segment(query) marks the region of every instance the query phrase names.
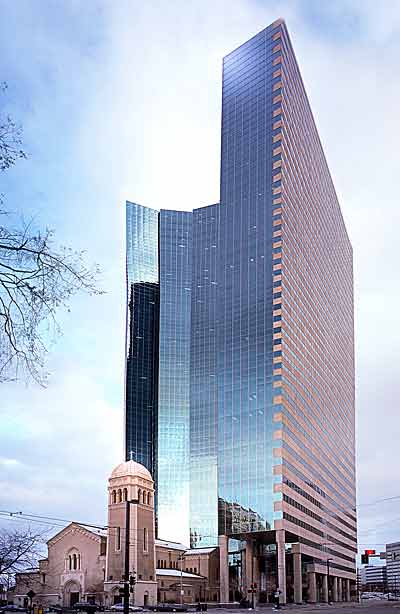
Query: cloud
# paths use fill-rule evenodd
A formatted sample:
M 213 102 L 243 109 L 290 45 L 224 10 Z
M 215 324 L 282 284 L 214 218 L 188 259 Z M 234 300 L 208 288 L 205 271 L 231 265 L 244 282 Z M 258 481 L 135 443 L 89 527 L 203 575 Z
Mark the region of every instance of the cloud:
M 104 513 L 104 479 L 121 454 L 123 397 L 124 263 L 124 200 L 128 198 L 151 206 L 187 210 L 219 200 L 220 88 L 222 56 L 279 16 L 286 18 L 354 249 L 357 373 L 358 492 L 361 503 L 396 494 L 399 432 L 397 359 L 400 337 L 397 317 L 400 307 L 397 272 L 400 180 L 398 161 L 400 83 L 396 78 L 400 57 L 400 4 L 385 2 L 384 11 L 368 0 L 343 0 L 336 2 L 280 2 L 278 15 L 276 3 L 239 0 L 215 2 L 121 2 L 74 2 L 59 6 L 43 1 L 39 9 L 28 1 L 8 4 L 0 28 L 2 69 L 10 84 L 10 107 L 23 121 L 32 157 L 5 178 L 6 195 L 12 204 L 39 214 L 38 220 L 56 228 L 60 241 L 87 249 L 89 258 L 101 263 L 106 297 L 76 299 L 71 314 L 60 315 L 65 335 L 56 346 L 50 364 L 53 375 L 48 391 L 12 386 L 1 387 L 1 408 L 8 420 L 2 420 L 2 457 L 18 460 L 22 465 L 1 466 L 8 504 L 44 511 L 57 509 L 62 514 L 99 516 Z M 364 539 L 394 540 L 398 524 L 384 521 L 396 518 L 396 502 L 358 509 Z M 379 535 L 371 532 L 380 523 Z

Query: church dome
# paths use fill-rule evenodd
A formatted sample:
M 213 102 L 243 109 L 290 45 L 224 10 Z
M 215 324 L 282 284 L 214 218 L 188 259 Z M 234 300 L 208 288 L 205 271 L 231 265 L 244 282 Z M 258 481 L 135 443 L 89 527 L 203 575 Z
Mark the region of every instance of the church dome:
M 134 476 L 144 478 L 153 481 L 153 479 L 150 473 L 146 467 L 139 463 L 133 460 L 129 460 L 121 463 L 116 467 L 114 469 L 111 474 L 111 479 L 129 476 Z

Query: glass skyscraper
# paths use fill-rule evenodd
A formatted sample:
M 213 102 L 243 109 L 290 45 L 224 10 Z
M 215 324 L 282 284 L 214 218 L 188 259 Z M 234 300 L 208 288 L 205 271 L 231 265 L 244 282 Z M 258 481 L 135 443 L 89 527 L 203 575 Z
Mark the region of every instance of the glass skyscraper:
M 156 398 L 152 408 L 156 429 L 152 445 L 157 457 L 155 471 L 158 492 L 159 527 L 163 516 L 170 522 L 182 500 L 187 521 L 180 514 L 178 523 L 189 530 L 192 548 L 220 544 L 220 600 L 225 602 L 246 594 L 255 582 L 259 593 L 267 594 L 279 587 L 281 601 L 347 600 L 354 585 L 357 544 L 355 505 L 355 447 L 353 289 L 352 248 L 285 23 L 278 20 L 223 58 L 220 203 L 189 212 L 161 212 L 157 218 L 156 257 L 147 255 L 146 239 L 137 252 L 137 260 L 147 258 L 146 274 L 131 294 L 146 311 L 147 342 L 139 352 L 157 351 L 157 364 L 146 369 L 154 375 Z M 134 209 L 129 232 L 142 226 L 143 209 Z M 131 424 L 147 424 L 145 420 L 131 418 Z M 159 310 L 158 342 L 154 337 Z M 153 216 L 148 212 L 147 222 L 153 228 Z M 137 402 L 131 410 L 141 410 Z M 158 283 L 159 305 L 155 296 Z

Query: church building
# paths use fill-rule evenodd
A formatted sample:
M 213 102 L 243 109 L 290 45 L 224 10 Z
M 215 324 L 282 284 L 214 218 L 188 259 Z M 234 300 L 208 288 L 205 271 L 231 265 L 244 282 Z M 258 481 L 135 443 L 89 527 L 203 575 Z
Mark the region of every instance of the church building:
M 163 601 L 179 601 L 181 594 L 185 603 L 219 599 L 218 583 L 219 573 L 217 548 L 199 549 L 194 559 L 193 552 L 184 545 L 155 538 L 154 483 L 150 472 L 141 464 L 131 460 L 119 464 L 111 473 L 108 486 L 108 518 L 107 527 L 103 529 L 73 522 L 56 534 L 47 542 L 48 552 L 47 558 L 40 560 L 38 569 L 17 574 L 13 601 L 17 605 L 28 605 L 27 593 L 32 590 L 35 594 L 33 602 L 44 606 L 57 604 L 69 608 L 79 601 L 88 601 L 107 607 L 122 601 L 122 593 L 125 570 L 125 542 L 129 539 L 129 577 L 136 579 L 130 590 L 130 604 L 138 606 L 150 606 Z

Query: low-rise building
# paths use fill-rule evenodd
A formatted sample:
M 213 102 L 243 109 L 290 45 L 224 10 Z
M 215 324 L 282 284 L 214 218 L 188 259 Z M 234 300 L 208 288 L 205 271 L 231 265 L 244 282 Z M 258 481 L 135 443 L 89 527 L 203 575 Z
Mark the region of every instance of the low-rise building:
M 148 606 L 167 601 L 179 602 L 181 598 L 186 604 L 202 600 L 219 600 L 218 578 L 218 548 L 188 550 L 185 545 L 155 538 L 154 505 L 154 485 L 151 475 L 145 467 L 133 461 L 118 464 L 110 476 L 108 490 L 108 523 L 105 529 L 84 526 L 74 521 L 47 541 L 48 557 L 39 561 L 39 567 L 16 575 L 16 585 L 13 598 L 14 604 L 28 605 L 27 593 L 32 590 L 35 594 L 32 603 L 45 606 L 58 605 L 70 607 L 79 601 L 87 601 L 108 607 L 122 600 L 125 556 L 125 528 L 127 508 L 130 514 L 129 575 L 136 577 L 130 599 L 135 605 Z
M 359 569 L 359 585 L 361 590 L 364 591 L 385 592 L 387 589 L 387 584 L 386 565 L 367 565 Z
M 400 592 L 400 542 L 394 542 L 386 544 L 386 560 L 387 578 L 388 590 L 395 592 Z

